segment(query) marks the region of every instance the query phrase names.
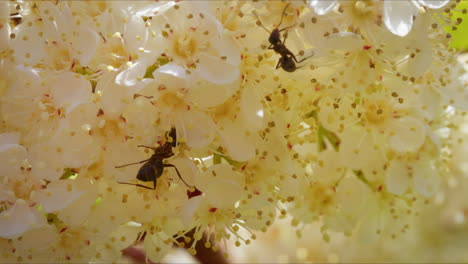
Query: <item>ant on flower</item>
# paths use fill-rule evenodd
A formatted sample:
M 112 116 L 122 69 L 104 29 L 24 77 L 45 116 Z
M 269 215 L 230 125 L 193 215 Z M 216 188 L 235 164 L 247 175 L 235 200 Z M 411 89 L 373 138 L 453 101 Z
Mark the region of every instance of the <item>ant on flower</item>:
M 270 35 L 268 39 L 270 43 L 267 49 L 272 49 L 281 56 L 275 68 L 276 70 L 280 67 L 287 72 L 294 72 L 297 68 L 296 63 L 300 63 L 310 57 L 314 55 L 313 54 L 302 59 L 298 61 L 294 54 L 286 47 L 285 43 L 288 35 L 287 30 L 295 26 L 295 24 L 281 29 L 279 29 L 282 23 L 283 18 L 285 15 L 286 11 L 290 4 L 289 2 L 283 10 L 280 22 L 271 32 L 263 25 L 260 19 L 255 11 L 252 13 L 258 18 L 256 24 L 260 26 L 267 31 Z M 284 31 L 286 30 L 283 41 L 281 41 L 281 36 L 280 32 Z
M 164 160 L 174 155 L 172 148 L 176 146 L 176 131 L 173 127 L 169 133 L 169 138 L 166 132 L 166 142 L 158 147 L 154 147 L 139 145 L 136 147 L 143 147 L 151 149 L 155 152 L 149 159 L 133 163 L 117 166 L 114 168 L 120 168 L 132 165 L 144 163 L 142 167 L 139 170 L 136 177 L 139 181 L 148 182 L 153 181 L 153 188 L 143 185 L 139 184 L 122 182 L 117 183 L 124 184 L 133 185 L 144 188 L 149 189 L 156 190 L 156 180 L 161 177 L 166 167 L 172 167 L 175 169 L 178 176 L 181 180 L 187 187 L 192 187 L 187 184 L 181 176 L 179 171 L 176 166 L 172 164 L 168 164 L 164 163 Z

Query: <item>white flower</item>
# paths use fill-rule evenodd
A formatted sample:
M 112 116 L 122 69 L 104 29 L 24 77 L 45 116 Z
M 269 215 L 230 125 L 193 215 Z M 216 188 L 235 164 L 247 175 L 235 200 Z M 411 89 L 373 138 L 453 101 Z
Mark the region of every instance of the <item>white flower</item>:
M 195 148 L 203 147 L 212 142 L 215 135 L 216 127 L 212 119 L 208 114 L 207 108 L 215 106 L 222 103 L 237 90 L 237 83 L 226 85 L 215 85 L 199 78 L 197 74 L 187 75 L 185 69 L 173 63 L 168 63 L 154 72 L 154 81 L 148 82 L 138 93 L 149 97 L 150 101 L 154 102 L 157 111 L 162 125 L 168 127 L 175 126 L 178 134 L 178 139 L 186 142 L 188 146 Z
M 19 138 L 17 134 L 5 133 L 0 135 L 0 161 L 2 170 L 0 172 L 1 177 L 0 182 L 1 189 L 0 198 L 1 211 L 0 214 L 0 237 L 7 238 L 15 238 L 22 235 L 26 231 L 46 225 L 46 220 L 43 212 L 49 213 L 61 211 L 88 191 L 75 189 L 76 182 L 68 180 L 59 180 L 48 184 L 44 181 L 46 177 L 34 177 L 30 172 L 36 168 L 29 165 L 26 149 L 18 143 Z
M 202 7 L 197 6 L 198 3 L 184 2 L 162 13 L 157 14 L 153 19 L 153 29 L 159 37 L 155 38 L 148 48 L 161 46 L 165 47 L 165 54 L 178 65 L 183 67 L 190 72 L 195 72 L 204 79 L 217 84 L 227 84 L 236 81 L 239 77 L 240 52 L 232 40 L 224 34 L 224 30 L 221 24 L 214 16 Z M 180 17 L 186 18 L 181 21 Z
M 414 160 L 410 159 L 404 160 L 396 159 L 391 162 L 386 172 L 386 185 L 389 192 L 398 195 L 403 195 L 412 185 L 415 192 L 426 197 L 430 197 L 439 190 L 440 182 L 440 177 L 435 166 L 428 157 L 419 157 L 419 160 Z
M 438 1 L 426 0 L 397 1 L 391 0 L 384 0 L 382 14 L 383 12 L 383 20 L 387 28 L 394 34 L 403 37 L 407 35 L 411 31 L 414 19 L 418 14 L 420 12 L 425 12 L 423 8 L 438 9 L 443 7 L 451 0 L 442 0 Z M 339 5 L 346 5 L 346 0 L 342 3 L 337 0 L 309 0 L 309 4 L 318 15 L 325 15 Z M 353 1 L 356 8 L 360 8 L 367 5 L 364 1 Z
M 438 0 L 434 1 L 430 0 L 421 0 L 401 1 L 397 1 L 385 0 L 383 6 L 383 20 L 388 29 L 394 34 L 403 37 L 407 35 L 411 30 L 413 25 L 414 17 L 418 17 L 417 16 L 419 12 L 423 12 L 424 8 L 434 9 L 438 9 L 444 7 L 451 0 Z
M 1 106 L 2 116 L 9 126 L 23 132 L 25 136 L 24 140 L 31 142 L 49 137 L 56 130 L 71 111 L 77 106 L 90 100 L 91 90 L 92 90 L 90 82 L 81 75 L 69 72 L 65 72 L 58 74 L 52 74 L 49 72 L 38 71 L 34 69 L 18 66 L 10 72 L 9 81 L 9 85 L 3 97 Z M 34 126 L 34 130 L 29 129 Z
M 58 70 L 67 70 L 71 69 L 77 64 L 83 66 L 87 66 L 93 56 L 98 44 L 98 34 L 92 29 L 87 26 L 75 24 L 74 18 L 66 3 L 55 5 L 49 2 L 42 2 L 35 5 L 35 18 L 41 22 L 22 23 L 11 31 L 15 37 L 11 40 L 10 45 L 14 52 L 13 55 L 17 62 L 42 68 Z

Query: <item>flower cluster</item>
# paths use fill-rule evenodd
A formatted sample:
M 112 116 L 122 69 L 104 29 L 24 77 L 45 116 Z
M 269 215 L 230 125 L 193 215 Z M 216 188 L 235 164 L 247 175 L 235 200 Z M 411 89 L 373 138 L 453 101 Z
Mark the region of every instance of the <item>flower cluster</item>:
M 290 216 L 299 236 L 303 225 L 321 220 L 322 237 L 328 241 L 330 231 L 348 234 L 359 232 L 370 236 L 393 237 L 409 229 L 405 216 L 413 214 L 414 204 L 428 203 L 433 195 L 442 192 L 454 169 L 467 170 L 462 158 L 455 159 L 457 131 L 468 106 L 467 76 L 454 51 L 448 48 L 450 37 L 442 28 L 462 23 L 449 19 L 456 10 L 456 1 L 328 1 L 305 1 L 12 1 L 0 3 L 0 240 L 3 260 L 14 262 L 105 262 L 122 260 L 122 249 L 141 243 L 149 260 L 159 262 L 173 246 L 183 247 L 196 256 L 197 242 L 217 252 L 230 238 L 236 246 L 252 243 L 256 231 L 266 231 L 276 219 Z M 279 41 L 273 37 L 279 30 Z

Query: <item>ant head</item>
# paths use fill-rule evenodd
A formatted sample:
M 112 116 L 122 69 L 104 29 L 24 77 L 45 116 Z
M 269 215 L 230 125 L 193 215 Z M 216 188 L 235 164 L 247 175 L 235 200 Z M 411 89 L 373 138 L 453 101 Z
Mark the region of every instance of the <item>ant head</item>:
M 282 56 L 281 67 L 281 68 L 287 72 L 294 72 L 296 69 L 296 65 L 292 58 L 293 57 L 288 56 L 284 56 L 283 58 Z
M 269 42 L 274 45 L 276 45 L 280 43 L 281 43 L 281 39 L 280 32 L 276 27 L 271 33 L 269 37 Z

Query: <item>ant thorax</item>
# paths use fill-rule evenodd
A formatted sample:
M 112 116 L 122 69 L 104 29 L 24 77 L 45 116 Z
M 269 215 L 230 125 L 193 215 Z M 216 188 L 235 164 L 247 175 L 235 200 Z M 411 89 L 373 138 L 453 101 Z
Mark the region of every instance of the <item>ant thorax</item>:
M 174 155 L 173 150 L 172 144 L 168 142 L 165 142 L 164 144 L 159 147 L 155 149 L 154 156 L 156 156 L 161 159 L 166 159 L 173 156 Z

